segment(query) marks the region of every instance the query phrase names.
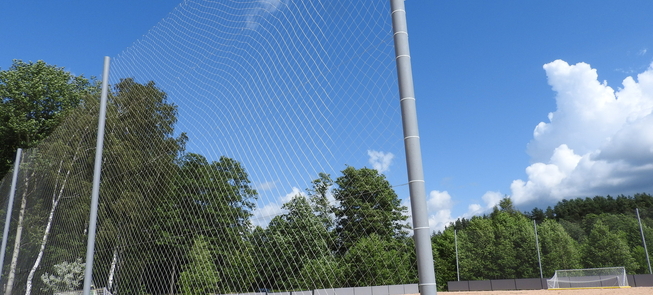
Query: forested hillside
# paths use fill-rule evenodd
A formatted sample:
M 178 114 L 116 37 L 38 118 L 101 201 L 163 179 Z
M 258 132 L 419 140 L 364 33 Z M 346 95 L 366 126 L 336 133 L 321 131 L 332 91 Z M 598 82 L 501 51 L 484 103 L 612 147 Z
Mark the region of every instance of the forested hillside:
M 653 198 L 650 194 L 642 193 L 631 196 L 597 196 L 592 198 L 564 200 L 545 210 L 536 208 L 529 212 L 519 212 L 513 206 L 509 198 L 503 199 L 498 206 L 488 215 L 458 220 L 443 231 L 432 235 L 437 277 L 440 284 L 457 279 L 454 243 L 454 230 L 457 234 L 460 272 L 460 280 L 502 279 L 513 278 L 534 278 L 540 276 L 537 258 L 534 220 L 536 223 L 544 277 L 551 277 L 557 269 L 591 268 L 615 266 L 624 266 L 629 274 L 641 274 L 649 271 L 635 208 L 639 209 L 647 245 L 649 252 L 653 249 Z

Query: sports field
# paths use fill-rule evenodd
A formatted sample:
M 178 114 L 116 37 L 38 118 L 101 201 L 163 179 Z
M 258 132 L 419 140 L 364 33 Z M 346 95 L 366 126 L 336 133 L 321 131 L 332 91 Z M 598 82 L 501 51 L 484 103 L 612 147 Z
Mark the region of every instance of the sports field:
M 588 289 L 566 290 L 530 290 L 508 291 L 487 291 L 465 292 L 438 292 L 438 294 L 465 295 L 649 295 L 653 294 L 653 287 L 636 287 L 632 288 L 610 289 Z

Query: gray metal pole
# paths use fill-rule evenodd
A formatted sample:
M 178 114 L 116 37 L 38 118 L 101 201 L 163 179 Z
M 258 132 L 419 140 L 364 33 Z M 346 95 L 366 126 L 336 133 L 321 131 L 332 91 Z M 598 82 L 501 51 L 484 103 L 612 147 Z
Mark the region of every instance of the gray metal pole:
M 97 216 L 100 182 L 101 166 L 103 147 L 105 126 L 106 108 L 108 92 L 108 85 L 110 58 L 108 56 L 104 58 L 104 64 L 102 84 L 101 100 L 99 113 L 95 160 L 94 167 L 93 186 L 89 221 L 89 225 L 87 246 L 83 295 L 90 295 L 92 280 L 92 276 L 94 252 Z
M 653 272 L 651 268 L 651 265 L 648 252 L 642 225 L 639 213 L 638 208 L 636 208 L 636 212 L 638 220 L 643 243 L 644 248 L 648 265 L 650 275 L 651 274 L 653 274 Z
M 22 148 L 18 148 L 16 154 L 14 166 L 10 191 L 7 208 L 4 229 L 3 234 L 2 243 L 0 247 L 0 280 L 1 282 L 3 268 L 6 249 L 11 218 L 11 213 L 12 213 L 18 174 L 22 152 Z
M 418 265 L 419 287 L 421 295 L 435 295 L 437 292 L 429 225 L 426 207 L 426 193 L 424 181 L 420 143 L 417 120 L 411 61 L 410 56 L 404 0 L 390 0 L 391 4 L 393 30 L 400 99 L 408 175 L 414 236 Z
M 539 242 L 538 238 L 536 221 L 534 220 L 533 219 L 536 244 L 537 253 L 539 266 L 541 280 L 543 277 L 542 266 L 541 261 L 541 257 L 540 253 Z
M 457 277 L 457 281 L 460 281 L 459 264 L 458 248 L 457 245 L 457 232 L 455 229 L 454 231 L 455 245 L 456 263 Z

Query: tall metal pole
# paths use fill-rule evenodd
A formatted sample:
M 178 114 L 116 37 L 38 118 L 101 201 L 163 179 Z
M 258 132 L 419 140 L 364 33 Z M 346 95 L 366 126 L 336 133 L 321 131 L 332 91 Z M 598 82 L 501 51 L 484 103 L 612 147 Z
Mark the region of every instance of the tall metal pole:
M 653 272 L 651 268 L 651 265 L 648 252 L 642 225 L 639 213 L 638 208 L 636 208 L 636 212 L 639 224 L 641 236 L 642 236 L 642 240 L 645 252 L 649 270 L 650 275 L 651 274 L 653 274 Z
M 0 281 L 1 281 L 5 255 L 9 229 L 10 227 L 11 215 L 12 213 L 18 174 L 22 152 L 22 148 L 18 148 L 16 153 L 16 157 L 15 159 L 11 185 L 5 221 L 3 234 L 2 243 L 0 247 Z
M 539 266 L 541 280 L 543 277 L 542 266 L 541 261 L 541 257 L 540 253 L 539 242 L 538 238 L 536 221 L 534 220 L 533 219 L 536 244 L 537 253 Z
M 459 262 L 458 250 L 457 243 L 457 232 L 455 229 L 454 231 L 455 245 L 456 263 L 457 277 L 457 281 L 460 281 Z
M 105 126 L 106 108 L 108 92 L 108 83 L 110 59 L 107 55 L 104 59 L 104 64 L 102 84 L 101 100 L 99 113 L 95 160 L 94 167 L 93 186 L 92 190 L 90 214 L 86 257 L 83 295 L 90 295 L 92 280 L 93 263 L 96 228 L 100 181 L 101 167 L 103 147 Z
M 432 248 L 426 207 L 426 193 L 424 181 L 420 143 L 417 120 L 410 54 L 407 30 L 406 15 L 404 0 L 390 0 L 391 6 L 397 69 L 405 148 L 408 174 L 414 236 L 418 265 L 419 287 L 421 295 L 433 295 L 437 294 Z

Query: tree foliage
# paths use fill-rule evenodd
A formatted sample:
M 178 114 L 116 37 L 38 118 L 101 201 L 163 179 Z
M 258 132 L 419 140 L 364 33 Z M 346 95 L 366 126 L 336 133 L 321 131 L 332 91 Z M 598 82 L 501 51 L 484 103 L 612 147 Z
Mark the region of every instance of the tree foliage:
M 409 244 L 403 243 L 404 239 L 388 239 L 384 238 L 372 232 L 370 235 L 360 239 L 349 250 L 344 256 L 343 261 L 348 267 L 344 271 L 345 284 L 348 286 L 375 286 L 390 285 L 410 283 L 416 283 L 415 279 L 417 275 L 410 255 Z
M 335 231 L 338 237 L 339 244 L 337 245 L 339 253 L 344 253 L 360 239 L 375 234 L 382 239 L 389 240 L 402 237 L 406 234 L 405 229 L 407 228 L 405 221 L 408 217 L 404 214 L 408 208 L 401 206 L 401 202 L 384 175 L 380 174 L 374 169 L 365 168 L 357 169 L 353 167 L 347 167 L 334 183 L 338 186 L 333 190 L 334 199 L 339 203 L 335 209 L 336 223 Z
M 84 278 L 85 264 L 81 258 L 77 258 L 74 262 L 70 262 L 65 261 L 54 265 L 54 274 L 44 273 L 41 277 L 41 279 L 45 285 L 44 291 L 60 292 L 73 291 L 79 288 Z
M 462 218 L 449 225 L 445 230 L 432 236 L 432 242 L 439 288 L 456 277 L 453 230 L 458 229 L 458 241 L 460 273 L 461 280 L 477 280 L 538 277 L 539 273 L 535 243 L 533 221 L 537 224 L 543 275 L 550 278 L 557 269 L 566 269 L 625 266 L 628 273 L 647 273 L 648 269 L 642 266 L 647 262 L 634 210 L 636 206 L 642 213 L 643 229 L 647 238 L 647 246 L 651 249 L 653 217 L 649 213 L 653 207 L 653 198 L 647 194 L 637 194 L 632 197 L 621 196 L 617 198 L 600 197 L 561 201 L 553 209 L 541 210 L 536 208 L 525 214 L 516 210 L 509 199 L 503 199 L 488 216 L 474 216 L 470 219 Z M 609 213 L 603 212 L 604 207 Z
M 68 111 L 76 107 L 99 93 L 99 84 L 93 80 L 71 74 L 60 67 L 47 64 L 43 61 L 31 62 L 24 62 L 20 60 L 14 60 L 12 66 L 8 69 L 0 72 L 0 138 L 4 139 L 0 147 L 0 175 L 5 175 L 10 168 L 17 148 L 30 148 L 52 133 L 65 117 Z
M 626 268 L 626 271 L 631 272 L 638 268 L 636 261 L 632 256 L 629 248 L 622 235 L 615 232 L 610 231 L 608 227 L 599 220 L 594 225 L 588 237 L 588 242 L 584 246 L 582 252 L 582 260 L 584 265 L 589 268 L 608 267 L 622 266 Z
M 182 294 L 187 295 L 202 295 L 214 293 L 217 293 L 217 286 L 220 281 L 219 275 L 216 266 L 213 262 L 209 242 L 202 236 L 200 236 L 195 239 L 192 247 L 189 253 L 189 263 L 185 265 L 184 270 L 180 276 L 180 282 Z
M 574 269 L 581 268 L 580 257 L 580 253 L 578 244 L 565 230 L 563 226 L 553 220 L 548 219 L 538 226 L 539 243 L 541 251 L 543 274 L 546 277 L 552 277 L 556 270 L 563 269 Z

